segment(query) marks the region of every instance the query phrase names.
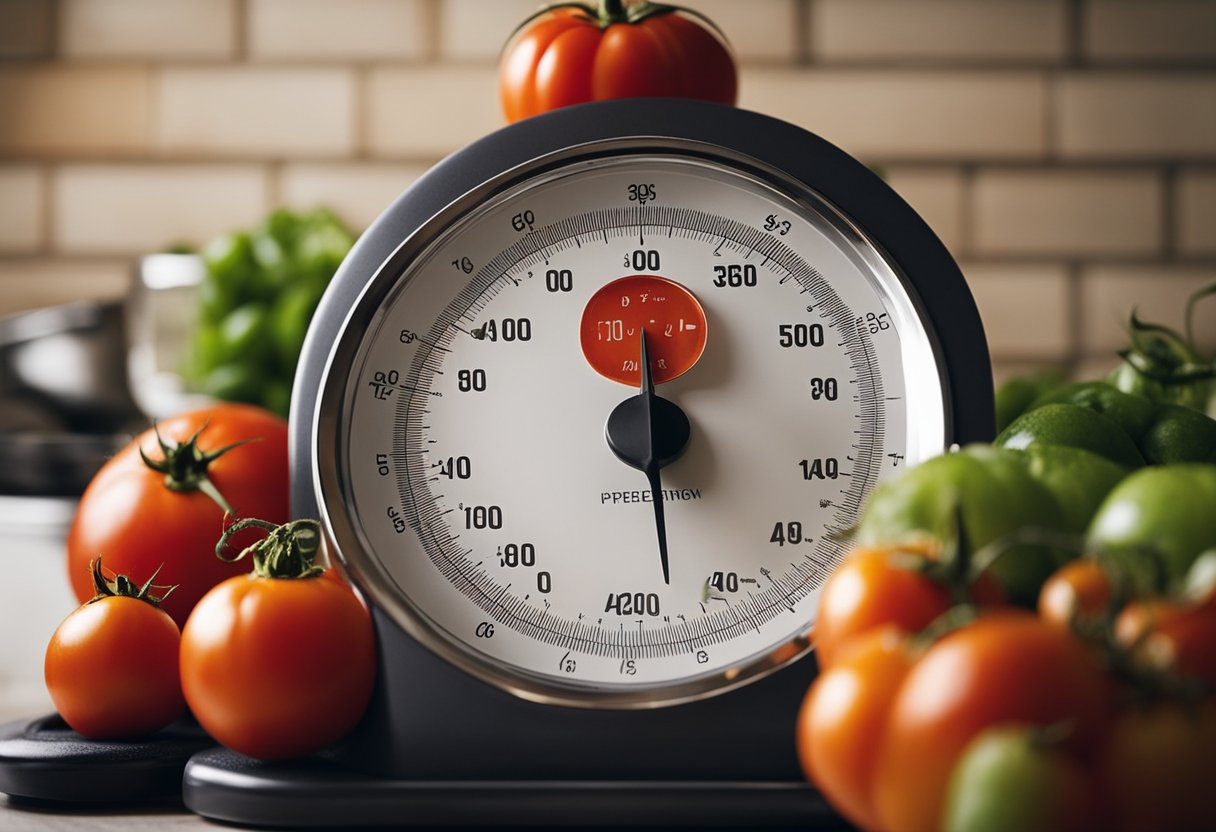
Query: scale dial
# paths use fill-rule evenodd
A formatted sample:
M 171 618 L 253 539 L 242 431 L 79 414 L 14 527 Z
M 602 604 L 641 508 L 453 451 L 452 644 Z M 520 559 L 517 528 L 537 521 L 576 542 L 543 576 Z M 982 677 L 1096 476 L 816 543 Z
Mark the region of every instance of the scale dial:
M 373 597 L 408 633 L 459 667 L 530 700 L 593 707 L 654 707 L 718 694 L 794 659 L 808 650 L 819 589 L 846 549 L 842 537 L 875 484 L 949 444 L 950 429 L 944 373 L 914 293 L 878 247 L 828 202 L 774 169 L 716 147 L 688 141 L 645 139 L 593 143 L 550 155 L 501 175 L 432 218 L 385 263 L 347 318 L 330 359 L 319 401 L 315 462 L 322 513 L 339 556 Z M 618 404 L 639 393 L 641 329 L 649 346 L 652 392 L 687 416 L 687 447 L 661 467 L 661 488 L 608 447 L 605 423 Z M 657 539 L 665 536 L 668 582 Z

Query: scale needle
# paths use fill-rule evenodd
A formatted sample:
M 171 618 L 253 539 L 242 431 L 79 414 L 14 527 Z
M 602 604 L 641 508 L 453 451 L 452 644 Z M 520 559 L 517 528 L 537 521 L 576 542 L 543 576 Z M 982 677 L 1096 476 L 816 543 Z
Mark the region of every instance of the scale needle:
M 670 572 L 661 476 L 661 469 L 680 457 L 687 446 L 691 432 L 688 418 L 676 404 L 656 394 L 650 366 L 645 328 L 641 330 L 640 361 L 641 380 L 639 393 L 620 403 L 609 416 L 605 430 L 606 441 L 620 460 L 644 473 L 650 486 L 661 565 L 665 582 L 670 584 Z

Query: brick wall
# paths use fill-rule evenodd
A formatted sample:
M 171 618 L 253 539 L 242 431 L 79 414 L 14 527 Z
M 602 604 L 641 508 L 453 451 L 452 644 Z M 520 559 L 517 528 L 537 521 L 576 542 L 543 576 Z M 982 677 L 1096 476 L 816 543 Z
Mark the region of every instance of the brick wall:
M 720 23 L 741 57 L 741 104 L 801 124 L 887 172 L 890 183 L 920 210 L 964 267 L 983 313 L 999 374 L 1050 362 L 1088 373 L 1110 365 L 1124 313 L 1136 302 L 1146 315 L 1174 321 L 1187 293 L 1216 277 L 1216 0 L 684 0 Z M 0 314 L 65 300 L 121 294 L 134 256 L 180 241 L 200 242 L 223 230 L 251 223 L 277 204 L 329 204 L 359 228 L 441 155 L 503 124 L 495 100 L 495 56 L 509 30 L 536 5 L 526 0 L 0 0 Z M 1200 324 L 1206 343 L 1216 347 L 1215 308 Z

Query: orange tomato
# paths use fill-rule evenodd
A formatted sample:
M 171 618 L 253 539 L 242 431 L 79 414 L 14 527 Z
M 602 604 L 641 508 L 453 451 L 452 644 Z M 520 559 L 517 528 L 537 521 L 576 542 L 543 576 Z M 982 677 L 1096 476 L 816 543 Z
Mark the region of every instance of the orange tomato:
M 507 120 L 512 122 L 556 108 L 595 100 L 654 96 L 692 98 L 734 104 L 737 84 L 734 61 L 726 42 L 695 17 L 672 7 L 653 4 L 626 5 L 617 0 L 602 0 L 598 5 L 570 4 L 540 13 L 526 22 L 505 48 L 499 67 L 500 98 Z
M 985 616 L 937 641 L 909 671 L 893 701 L 875 764 L 871 803 L 883 828 L 890 832 L 939 829 L 945 792 L 953 768 L 964 748 L 980 731 L 1003 722 L 1041 727 L 1069 721 L 1073 731 L 1063 746 L 1084 758 L 1097 747 L 1109 722 L 1111 687 L 1093 658 L 1077 640 L 1026 612 L 1007 610 Z
M 281 524 L 289 518 L 289 481 L 286 422 L 268 411 L 248 405 L 224 404 L 181 415 L 158 424 L 157 430 L 165 442 L 183 449 L 175 464 L 182 476 L 176 479 L 152 468 L 141 459 L 141 452 L 156 463 L 165 456 L 152 429 L 135 438 L 104 465 L 84 492 L 67 541 L 69 576 L 74 592 L 82 604 L 95 595 L 89 565 L 92 560 L 102 556 L 108 569 L 128 575 L 149 575 L 159 568 L 158 583 L 177 587 L 161 606 L 181 627 L 197 601 L 213 586 L 228 577 L 247 571 L 246 565 L 225 562 L 216 557 L 215 545 L 224 529 L 224 510 L 208 494 L 186 481 L 202 472 L 238 516 L 255 516 Z M 239 442 L 246 442 L 207 462 L 199 462 L 193 453 L 208 455 Z M 186 447 L 191 438 L 197 435 L 197 446 Z M 238 548 L 255 534 L 234 543 Z
M 70 614 L 57 629 L 49 642 L 44 663 L 45 681 L 54 706 L 70 727 L 90 739 L 128 739 L 152 733 L 174 722 L 185 708 L 178 672 L 179 629 L 172 619 L 154 604 L 134 597 L 108 596 L 84 605 Z
M 1115 637 L 1118 642 L 1132 651 L 1133 656 L 1150 667 L 1172 671 L 1180 676 L 1198 680 L 1205 684 L 1209 693 L 1216 692 L 1216 603 L 1211 599 L 1193 605 L 1162 598 L 1155 598 L 1128 604 L 1120 613 L 1115 623 Z
M 878 829 L 879 823 L 871 803 L 871 791 L 877 750 L 886 729 L 891 703 L 914 660 L 903 632 L 894 624 L 868 630 L 853 640 L 847 653 L 829 669 L 822 673 L 809 690 L 798 715 L 796 734 L 799 759 L 805 774 L 819 789 L 832 806 L 852 822 L 866 829 Z
M 891 623 L 907 634 L 920 631 L 949 609 L 956 601 L 945 582 L 917 567 L 917 563 L 935 566 L 936 554 L 926 546 L 890 546 L 886 547 L 861 547 L 852 551 L 825 582 L 814 628 L 816 656 L 822 668 L 831 667 L 849 641 L 872 629 Z M 979 603 L 998 604 L 1003 601 L 1003 594 L 993 579 L 983 574 L 969 590 Z
M 182 687 L 187 703 L 204 729 L 222 744 L 243 754 L 265 760 L 290 758 L 315 752 L 345 736 L 359 721 L 371 696 L 375 675 L 375 643 L 369 613 L 349 587 L 340 581 L 323 576 L 296 578 L 234 577 L 218 585 L 199 602 L 182 633 L 180 665 Z
M 1069 630 L 1074 617 L 1080 620 L 1092 620 L 1105 613 L 1112 601 L 1113 586 L 1109 574 L 1098 561 L 1086 558 L 1069 562 L 1056 571 L 1043 585 L 1038 600 L 1038 613 L 1043 620 L 1063 630 Z

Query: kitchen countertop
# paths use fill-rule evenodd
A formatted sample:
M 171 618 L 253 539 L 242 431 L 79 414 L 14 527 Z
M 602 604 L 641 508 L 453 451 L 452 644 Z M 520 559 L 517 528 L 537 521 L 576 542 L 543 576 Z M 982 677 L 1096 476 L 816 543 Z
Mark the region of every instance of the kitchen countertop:
M 113 810 L 105 809 L 91 809 L 87 811 L 67 811 L 30 804 L 0 795 L 0 828 L 8 832 L 93 832 L 138 832 L 142 830 L 216 829 L 217 827 L 183 809 L 162 808 Z

